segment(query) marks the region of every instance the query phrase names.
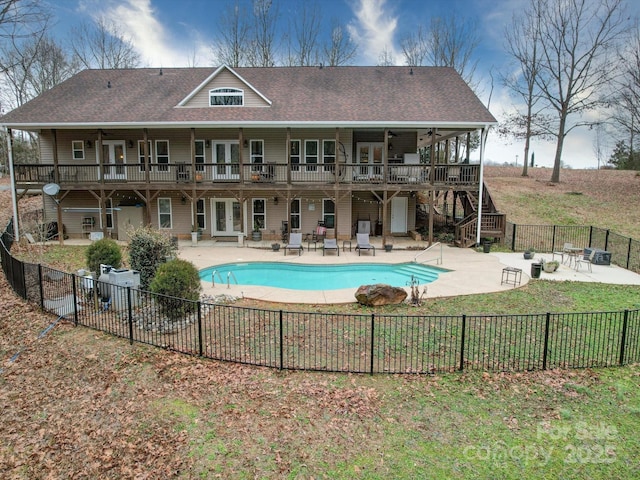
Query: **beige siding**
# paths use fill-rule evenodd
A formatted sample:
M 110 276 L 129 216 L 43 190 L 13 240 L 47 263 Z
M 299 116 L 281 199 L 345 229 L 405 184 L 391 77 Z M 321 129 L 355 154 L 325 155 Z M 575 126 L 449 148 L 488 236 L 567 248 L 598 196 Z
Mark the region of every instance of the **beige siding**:
M 229 108 L 227 107 L 209 107 L 209 93 L 210 89 L 228 87 L 242 89 L 244 92 L 244 107 L 267 107 L 270 105 L 262 98 L 249 86 L 228 71 L 223 70 L 190 99 L 185 106 L 185 108 Z

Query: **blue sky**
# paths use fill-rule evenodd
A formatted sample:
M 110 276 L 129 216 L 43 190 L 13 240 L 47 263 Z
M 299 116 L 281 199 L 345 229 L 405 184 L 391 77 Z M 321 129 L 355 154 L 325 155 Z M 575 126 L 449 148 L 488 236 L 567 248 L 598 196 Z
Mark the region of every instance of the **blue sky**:
M 321 7 L 323 24 L 335 18 L 348 27 L 358 45 L 358 56 L 354 64 L 375 66 L 383 49 L 392 53 L 397 63 L 401 63 L 400 40 L 405 34 L 421 25 L 427 29 L 431 17 L 457 14 L 477 19 L 480 29 L 481 43 L 476 52 L 478 66 L 473 80 L 479 82 L 478 93 L 485 105 L 492 90 L 490 110 L 499 120 L 505 112 L 514 108 L 507 92 L 499 85 L 497 72 L 506 68 L 506 56 L 503 50 L 503 31 L 515 11 L 521 11 L 529 1 L 521 0 L 316 0 Z M 102 16 L 117 23 L 121 31 L 131 39 L 145 66 L 203 66 L 214 65 L 212 47 L 215 37 L 217 16 L 233 1 L 227 0 L 48 0 L 55 15 L 57 37 L 64 38 L 73 25 Z M 566 140 L 563 161 L 574 168 L 596 168 L 597 161 L 593 152 L 592 132 L 584 129 L 571 134 Z M 490 135 L 485 159 L 497 162 L 515 162 L 518 155 L 518 164 L 522 165 L 522 141 L 507 143 L 495 135 Z M 533 143 L 537 165 L 552 167 L 555 143 L 538 141 Z M 274 0 L 279 6 L 279 13 L 282 18 L 291 18 L 307 0 Z M 490 87 L 490 71 L 494 71 L 494 89 Z

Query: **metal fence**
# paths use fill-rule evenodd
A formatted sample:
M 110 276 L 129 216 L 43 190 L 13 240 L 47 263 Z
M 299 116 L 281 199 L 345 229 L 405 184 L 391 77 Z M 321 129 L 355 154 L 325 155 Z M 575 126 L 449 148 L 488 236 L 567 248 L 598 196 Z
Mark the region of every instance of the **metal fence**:
M 588 313 L 552 313 L 521 315 L 471 315 L 449 316 L 355 314 L 339 314 L 255 309 L 168 297 L 133 288 L 101 283 L 43 266 L 19 261 L 10 255 L 11 224 L 2 237 L 2 266 L 7 279 L 17 294 L 46 311 L 65 318 L 73 323 L 105 332 L 136 342 L 211 359 L 286 369 L 365 373 L 433 373 L 459 370 L 522 371 L 556 368 L 602 367 L 627 364 L 640 361 L 640 310 Z
M 609 230 L 591 226 L 528 225 L 518 225 L 508 222 L 505 237 L 505 244 L 515 251 L 522 251 L 531 247 L 537 252 L 551 252 L 561 250 L 564 243 L 571 243 L 576 246 L 604 250 L 611 253 L 611 262 L 636 273 L 640 273 L 640 242 L 631 238 L 620 235 Z

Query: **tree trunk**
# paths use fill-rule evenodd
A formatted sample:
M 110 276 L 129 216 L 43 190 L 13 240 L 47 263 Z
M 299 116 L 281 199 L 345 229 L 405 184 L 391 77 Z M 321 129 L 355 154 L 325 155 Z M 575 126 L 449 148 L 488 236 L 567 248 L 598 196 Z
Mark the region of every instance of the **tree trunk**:
M 550 181 L 552 183 L 559 183 L 560 179 L 560 172 L 562 152 L 563 148 L 563 144 L 565 136 L 566 120 L 566 113 L 562 112 L 560 118 L 555 156 L 553 170 L 552 175 Z

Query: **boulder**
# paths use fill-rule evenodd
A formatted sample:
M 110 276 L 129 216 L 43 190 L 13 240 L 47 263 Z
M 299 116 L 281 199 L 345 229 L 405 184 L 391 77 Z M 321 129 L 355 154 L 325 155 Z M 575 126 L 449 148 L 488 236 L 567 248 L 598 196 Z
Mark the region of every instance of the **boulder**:
M 373 285 L 363 285 L 359 287 L 355 294 L 358 303 L 368 306 L 378 306 L 396 304 L 402 303 L 407 298 L 407 293 L 403 288 L 395 287 L 385 284 L 377 284 Z

